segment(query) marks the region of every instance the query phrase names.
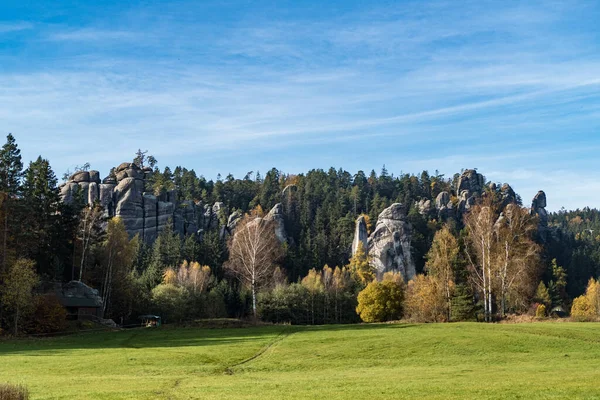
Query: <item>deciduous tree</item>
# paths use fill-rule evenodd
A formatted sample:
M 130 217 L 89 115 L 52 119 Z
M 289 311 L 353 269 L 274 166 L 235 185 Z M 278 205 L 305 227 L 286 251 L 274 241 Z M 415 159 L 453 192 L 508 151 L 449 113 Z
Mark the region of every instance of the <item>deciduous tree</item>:
M 246 215 L 238 224 L 234 233 L 229 242 L 229 258 L 225 265 L 228 271 L 251 289 L 253 314 L 256 319 L 257 313 L 256 299 L 258 289 L 272 278 L 276 267 L 283 254 L 283 249 L 276 236 L 274 222 Z
M 38 276 L 35 271 L 35 264 L 32 260 L 24 259 L 19 259 L 10 267 L 1 289 L 3 307 L 13 314 L 14 328 L 14 334 L 17 335 L 19 331 L 19 324 L 24 315 L 33 309 L 34 305 L 33 298 L 33 289 L 38 284 L 39 280 Z
M 449 321 L 451 314 L 451 307 L 452 289 L 455 281 L 454 266 L 456 264 L 460 248 L 457 240 L 452 233 L 446 224 L 442 229 L 436 232 L 433 241 L 432 246 L 427 255 L 426 270 L 429 275 L 437 279 L 441 284 L 445 294 L 447 315 Z

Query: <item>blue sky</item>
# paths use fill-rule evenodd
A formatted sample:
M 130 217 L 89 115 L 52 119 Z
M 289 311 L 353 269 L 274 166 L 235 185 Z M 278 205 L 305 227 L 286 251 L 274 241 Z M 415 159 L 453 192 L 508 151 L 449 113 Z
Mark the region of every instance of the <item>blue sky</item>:
M 476 168 L 492 181 L 509 182 L 527 203 L 540 188 L 547 192 L 550 210 L 600 205 L 599 155 L 600 134 L 600 4 L 596 1 L 378 1 L 81 1 L 25 1 L 3 0 L 0 4 L 0 134 L 14 133 L 27 161 L 41 154 L 50 160 L 57 174 L 86 161 L 106 175 L 110 167 L 130 159 L 139 147 L 157 156 L 160 165 L 184 165 L 210 178 L 231 173 L 240 178 L 248 171 L 265 171 L 275 166 L 287 173 L 304 172 L 312 168 L 342 167 L 350 171 L 380 169 L 384 163 L 391 173 L 436 171 L 450 175 L 464 168 Z

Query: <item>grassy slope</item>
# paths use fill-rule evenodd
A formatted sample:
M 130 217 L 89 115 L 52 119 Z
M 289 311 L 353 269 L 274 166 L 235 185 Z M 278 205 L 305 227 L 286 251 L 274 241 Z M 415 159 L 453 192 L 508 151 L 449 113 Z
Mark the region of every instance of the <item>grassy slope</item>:
M 268 327 L 241 329 L 158 329 L 84 335 L 47 340 L 0 343 L 0 381 L 22 382 L 28 385 L 34 398 L 93 399 L 129 398 L 218 399 L 349 399 L 409 398 L 448 399 L 524 398 L 600 398 L 600 324 L 555 323 L 511 325 L 464 324 L 428 325 L 364 325 L 305 328 L 301 327 Z

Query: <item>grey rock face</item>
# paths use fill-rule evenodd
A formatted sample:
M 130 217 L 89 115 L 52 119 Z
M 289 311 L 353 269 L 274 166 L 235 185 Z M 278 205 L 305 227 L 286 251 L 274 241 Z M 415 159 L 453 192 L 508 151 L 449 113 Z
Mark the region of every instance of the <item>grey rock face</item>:
M 508 206 L 509 204 L 516 203 L 517 198 L 516 194 L 510 185 L 506 184 L 505 184 L 501 186 L 500 193 L 502 202 L 502 206 L 503 208 Z
M 461 218 L 463 214 L 476 204 L 478 198 L 480 198 L 482 194 L 484 186 L 484 180 L 483 175 L 479 174 L 476 170 L 465 170 L 461 175 L 458 182 L 456 191 L 458 196 L 457 217 Z
M 371 262 L 376 269 L 379 278 L 386 272 L 400 272 L 406 281 L 412 279 L 416 274 L 416 268 L 411 253 L 411 240 L 412 228 L 406 219 L 406 209 L 401 203 L 395 203 L 386 209 L 379 215 L 375 229 L 368 239 L 368 254 L 371 258 Z
M 77 190 L 79 190 L 79 186 L 77 183 L 73 182 L 68 182 L 60 187 L 60 195 L 64 202 L 68 204 L 70 204 L 74 201 L 74 197 L 76 193 Z
M 74 173 L 69 179 L 69 181 L 77 183 L 84 182 L 90 182 L 90 173 L 87 171 L 81 171 Z
M 360 215 L 356 220 L 354 237 L 352 245 L 352 254 L 354 255 L 358 249 L 359 243 L 362 243 L 365 251 L 367 251 L 368 247 L 368 234 L 366 222 L 364 216 Z
M 417 207 L 419 211 L 420 214 L 424 216 L 428 216 L 431 214 L 432 210 L 432 204 L 431 200 L 425 199 L 423 199 L 418 202 L 417 203 Z
M 439 193 L 436 199 L 435 203 L 436 209 L 440 210 L 443 207 L 447 207 L 448 203 L 450 203 L 450 195 L 449 193 L 444 191 L 444 192 Z
M 283 211 L 283 207 L 281 203 L 279 203 L 274 206 L 264 218 L 265 221 L 274 221 L 275 225 L 275 233 L 278 240 L 282 243 L 287 242 L 288 238 L 285 229 Z
M 220 229 L 222 237 L 231 234 L 242 217 L 242 213 L 236 212 L 229 216 L 226 224 L 221 222 L 228 214 L 224 203 L 218 202 L 212 205 L 203 205 L 190 201 L 179 201 L 177 189 L 162 194 L 158 197 L 146 191 L 145 179 L 153 173 L 148 167 L 143 170 L 133 163 L 123 163 L 114 169 L 116 177 L 108 177 L 101 181 L 98 171 L 83 171 L 73 175 L 69 181 L 60 187 L 61 199 L 66 203 L 73 203 L 76 195 L 89 203 L 99 202 L 105 210 L 104 218 L 118 217 L 122 220 L 129 235 L 133 236 L 137 234 L 146 242 L 152 243 L 161 231 L 172 225 L 174 231 L 182 235 L 199 234 L 204 231 Z M 288 240 L 284 225 L 283 207 L 278 203 L 264 218 L 275 222 L 275 232 L 279 240 L 283 242 Z M 289 191 L 295 190 L 290 187 Z
M 89 184 L 88 193 L 88 204 L 92 204 L 98 201 L 99 201 L 99 188 L 98 183 L 94 182 L 90 182 Z
M 105 217 L 111 217 L 115 215 L 115 208 L 114 191 L 116 187 L 116 184 L 104 183 L 99 185 L 99 201 L 102 206 L 105 210 Z
M 479 174 L 476 170 L 465 170 L 461 175 L 459 179 L 457 188 L 456 192 L 461 193 L 465 190 L 469 192 L 469 197 L 473 195 L 481 195 L 484 185 L 484 180 L 483 175 Z
M 545 208 L 547 206 L 547 202 L 546 195 L 544 191 L 539 191 L 534 198 L 532 202 L 531 213 L 533 215 L 537 215 L 539 218 L 539 225 L 540 235 L 548 226 L 548 214 Z
M 539 191 L 535 196 L 532 202 L 532 209 L 539 209 L 547 207 L 547 200 L 546 195 L 544 191 Z
M 90 172 L 89 170 L 90 182 L 93 182 L 99 184 L 101 183 L 99 171 L 93 170 L 91 170 Z
M 140 168 L 136 164 L 130 163 L 121 163 L 115 170 L 116 177 L 118 182 L 126 178 L 144 179 L 144 174 Z
M 445 192 L 440 192 L 436 198 L 435 203 L 435 207 L 437 211 L 438 215 L 438 219 L 445 220 L 451 216 L 455 214 L 454 206 L 451 201 L 450 194 L 444 191 Z
M 243 216 L 241 212 L 236 210 L 229 217 L 226 226 L 221 227 L 220 236 L 222 240 L 226 240 L 230 236 L 234 234 L 237 225 Z

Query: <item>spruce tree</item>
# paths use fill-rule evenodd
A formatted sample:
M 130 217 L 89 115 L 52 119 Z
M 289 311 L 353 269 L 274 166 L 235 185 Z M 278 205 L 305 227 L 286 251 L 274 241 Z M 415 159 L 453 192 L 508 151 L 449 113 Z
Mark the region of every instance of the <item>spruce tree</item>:
M 17 222 L 9 218 L 15 215 L 16 198 L 20 191 L 21 187 L 21 181 L 23 174 L 23 166 L 20 151 L 12 134 L 8 134 L 6 142 L 0 150 L 0 196 L 3 208 L 2 212 L 3 216 L 2 227 L 2 245 L 1 266 L 0 275 L 6 270 L 8 258 L 8 240 L 11 230 L 11 224 Z
M 31 162 L 25 173 L 22 191 L 23 201 L 25 209 L 23 225 L 28 228 L 24 230 L 24 236 L 21 243 L 22 251 L 37 261 L 39 271 L 43 274 L 54 275 L 54 268 L 59 262 L 53 249 L 52 243 L 56 237 L 62 237 L 64 233 L 62 228 L 59 210 L 61 204 L 57 186 L 57 179 L 48 161 L 40 156 L 36 161 Z M 72 238 L 72 233 L 68 237 Z

